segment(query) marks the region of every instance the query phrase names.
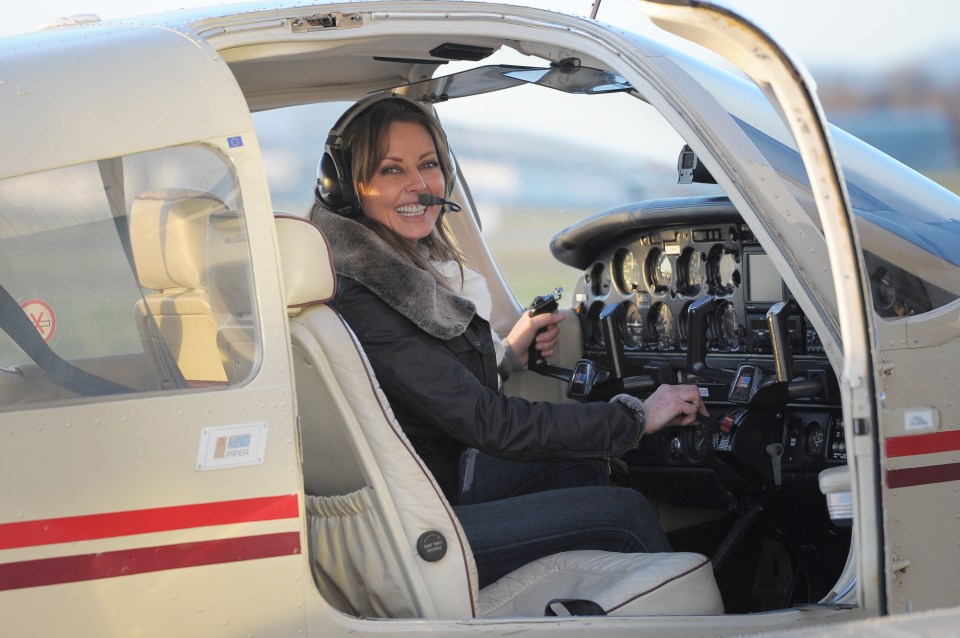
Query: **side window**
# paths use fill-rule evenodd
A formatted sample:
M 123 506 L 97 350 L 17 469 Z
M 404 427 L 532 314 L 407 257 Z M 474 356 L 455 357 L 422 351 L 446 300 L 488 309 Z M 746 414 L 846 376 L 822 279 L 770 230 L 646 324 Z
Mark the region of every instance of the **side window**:
M 253 118 L 268 179 L 274 209 L 298 216 L 306 216 L 312 206 L 317 179 L 317 166 L 323 152 L 327 134 L 342 113 L 349 107 L 352 102 L 331 102 L 290 107 L 254 113 Z
M 258 355 L 251 272 L 241 203 L 230 165 L 213 149 L 201 146 L 183 146 L 0 180 L 0 410 L 86 397 L 224 386 L 244 381 L 255 369 Z

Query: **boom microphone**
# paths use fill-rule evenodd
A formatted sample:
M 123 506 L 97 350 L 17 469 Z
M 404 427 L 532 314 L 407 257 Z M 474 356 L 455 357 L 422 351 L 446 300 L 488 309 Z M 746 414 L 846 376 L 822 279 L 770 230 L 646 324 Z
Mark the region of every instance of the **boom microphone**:
M 437 205 L 446 206 L 448 211 L 453 212 L 460 212 L 463 208 L 458 204 L 453 202 L 429 193 L 420 193 L 418 200 L 418 204 L 425 206 L 433 206 Z

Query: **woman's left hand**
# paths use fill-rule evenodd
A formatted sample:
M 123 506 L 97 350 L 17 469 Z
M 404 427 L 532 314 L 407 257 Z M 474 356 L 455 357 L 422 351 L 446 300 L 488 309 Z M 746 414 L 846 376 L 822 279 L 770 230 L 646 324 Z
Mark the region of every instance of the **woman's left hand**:
M 508 335 L 503 341 L 504 345 L 510 347 L 525 366 L 528 362 L 528 353 L 530 344 L 535 342 L 540 355 L 545 358 L 552 356 L 559 337 L 559 324 L 566 318 L 559 310 L 531 317 L 528 312 L 524 312 Z M 537 332 L 542 328 L 543 332 Z

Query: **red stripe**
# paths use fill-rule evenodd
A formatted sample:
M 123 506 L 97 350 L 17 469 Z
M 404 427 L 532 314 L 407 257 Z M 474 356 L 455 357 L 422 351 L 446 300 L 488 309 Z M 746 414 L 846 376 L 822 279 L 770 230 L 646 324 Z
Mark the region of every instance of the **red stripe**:
M 890 437 L 885 440 L 887 458 L 956 451 L 960 449 L 960 430 L 953 430 L 913 436 Z
M 960 463 L 894 470 L 889 470 L 886 475 L 888 488 L 892 489 L 913 486 L 947 482 L 960 480 Z
M 301 554 L 300 535 L 296 531 L 263 535 L 133 549 L 120 551 L 34 560 L 0 565 L 0 591 L 102 579 L 175 569 Z
M 297 494 L 288 495 L 118 512 L 0 524 L 0 550 L 106 538 L 210 526 L 292 518 L 299 517 L 299 507 Z

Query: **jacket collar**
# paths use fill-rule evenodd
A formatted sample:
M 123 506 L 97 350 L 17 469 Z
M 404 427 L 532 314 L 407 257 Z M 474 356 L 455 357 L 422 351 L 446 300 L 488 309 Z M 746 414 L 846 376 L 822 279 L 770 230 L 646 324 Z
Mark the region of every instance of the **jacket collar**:
M 371 230 L 359 222 L 327 211 L 315 210 L 311 218 L 322 230 L 330 245 L 336 272 L 361 284 L 387 304 L 429 334 L 440 339 L 447 340 L 463 333 L 476 313 L 476 307 L 473 302 L 441 285 L 432 274 L 418 268 L 398 253 Z

